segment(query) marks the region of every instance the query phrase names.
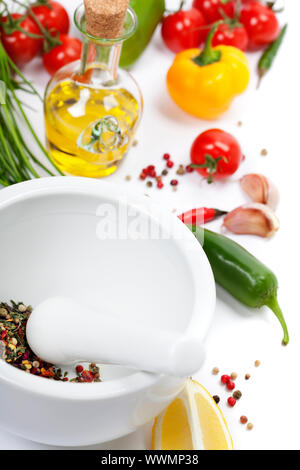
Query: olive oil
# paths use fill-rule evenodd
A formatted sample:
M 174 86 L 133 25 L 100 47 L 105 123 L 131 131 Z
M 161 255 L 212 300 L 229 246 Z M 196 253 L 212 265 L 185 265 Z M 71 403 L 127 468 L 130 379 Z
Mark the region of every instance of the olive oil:
M 53 88 L 45 99 L 45 113 L 46 135 L 49 152 L 56 165 L 64 172 L 75 175 L 98 178 L 112 174 L 117 169 L 117 164 L 127 152 L 132 142 L 140 116 L 139 104 L 132 94 L 124 88 L 112 87 L 105 87 L 97 88 L 71 78 L 63 81 Z

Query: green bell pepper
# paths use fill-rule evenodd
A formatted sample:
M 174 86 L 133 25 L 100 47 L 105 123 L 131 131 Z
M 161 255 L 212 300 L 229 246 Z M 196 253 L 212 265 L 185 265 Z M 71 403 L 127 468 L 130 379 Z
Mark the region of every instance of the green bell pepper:
M 165 10 L 165 0 L 130 0 L 130 5 L 136 13 L 138 20 L 138 24 L 137 29 L 133 36 L 126 41 L 123 46 L 120 63 L 120 66 L 124 68 L 128 68 L 132 66 L 144 51 L 151 39 L 155 30 L 163 15 Z

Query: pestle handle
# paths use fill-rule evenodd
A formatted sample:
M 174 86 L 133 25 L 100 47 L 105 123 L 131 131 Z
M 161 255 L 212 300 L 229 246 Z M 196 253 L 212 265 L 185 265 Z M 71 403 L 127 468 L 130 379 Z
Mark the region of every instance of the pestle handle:
M 26 333 L 30 347 L 41 359 L 54 364 L 74 364 L 81 361 L 105 364 L 117 364 L 149 372 L 181 377 L 189 376 L 199 370 L 204 358 L 203 344 L 197 339 L 186 337 L 179 333 L 151 328 L 119 318 L 101 314 L 69 298 L 56 297 L 47 300 L 38 305 L 33 311 L 28 321 Z

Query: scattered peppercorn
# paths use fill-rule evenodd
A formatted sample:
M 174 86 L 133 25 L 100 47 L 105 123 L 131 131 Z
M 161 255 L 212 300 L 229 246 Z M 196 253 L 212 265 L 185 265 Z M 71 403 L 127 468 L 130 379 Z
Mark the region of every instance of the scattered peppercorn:
M 194 168 L 193 168 L 189 165 L 186 166 L 186 170 L 189 174 L 190 173 L 194 172 Z
M 184 165 L 179 165 L 179 168 L 178 168 L 176 173 L 179 175 L 183 175 L 185 174 L 185 170 L 183 166 Z
M 241 127 L 243 125 L 242 121 L 238 121 L 237 124 L 238 127 Z
M 163 159 L 165 160 L 169 160 L 170 158 L 170 154 L 166 153 L 163 155 Z
M 212 369 L 212 374 L 214 375 L 218 375 L 220 371 L 219 368 L 215 367 Z
M 168 168 L 172 168 L 174 166 L 174 162 L 173 162 L 170 160 L 168 160 L 166 164 L 166 165 Z
M 238 390 L 233 393 L 233 397 L 237 400 L 239 400 L 242 396 L 242 392 Z
M 267 149 L 262 149 L 261 151 L 261 155 L 264 156 L 268 155 L 268 153 Z
M 223 384 L 227 384 L 230 380 L 230 376 L 226 375 L 222 375 L 221 378 L 221 383 Z
M 147 175 L 143 172 L 142 172 L 139 177 L 141 180 L 145 180 Z
M 134 140 L 132 144 L 133 147 L 136 147 L 138 144 L 138 140 Z
M 235 388 L 235 383 L 233 381 L 229 380 L 226 385 L 227 389 L 230 391 L 234 390 Z
M 254 426 L 252 423 L 248 423 L 247 425 L 247 429 L 250 430 L 251 430 L 255 427 Z
M 162 172 L 163 177 L 164 176 L 168 175 L 168 170 L 164 169 Z
M 246 424 L 248 422 L 248 418 L 245 416 L 241 416 L 240 419 L 241 424 Z
M 230 407 L 234 407 L 236 405 L 236 401 L 235 398 L 231 397 L 229 397 L 227 401 L 227 402 Z
M 158 181 L 157 183 L 157 187 L 158 189 L 162 189 L 164 187 L 164 183 L 163 185 L 162 181 Z
M 173 186 L 177 186 L 178 184 L 178 180 L 174 179 L 172 180 L 171 180 L 170 184 Z
M 235 372 L 231 373 L 231 378 L 232 380 L 236 380 L 238 376 L 239 375 Z
M 214 395 L 213 398 L 216 404 L 219 404 L 220 400 L 220 397 L 218 395 Z
M 245 376 L 245 380 L 249 380 L 251 376 L 250 374 L 246 374 Z
M 76 369 L 77 374 L 81 374 L 79 373 L 83 372 L 84 368 L 82 365 L 78 365 L 77 364 Z
M 154 184 L 150 181 L 149 181 L 146 183 L 147 187 L 152 187 L 153 185 Z
M 131 176 L 130 175 L 126 175 L 125 178 L 126 181 L 130 181 L 131 180 Z
M 256 360 L 254 364 L 256 366 L 254 367 L 259 367 L 261 364 L 262 363 L 258 360 Z

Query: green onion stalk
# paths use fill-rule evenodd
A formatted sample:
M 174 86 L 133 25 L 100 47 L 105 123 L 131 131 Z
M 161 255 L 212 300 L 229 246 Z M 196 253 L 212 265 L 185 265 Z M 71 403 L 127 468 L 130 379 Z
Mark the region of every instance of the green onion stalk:
M 53 172 L 55 169 L 60 175 L 64 175 L 56 166 L 36 134 L 24 110 L 21 102 L 17 95 L 18 90 L 38 96 L 39 94 L 8 56 L 0 41 L 0 185 L 7 186 L 35 178 L 39 178 L 38 169 L 43 170 L 48 176 L 56 176 Z M 50 164 L 50 169 L 39 160 L 32 152 L 26 143 L 22 135 L 22 132 L 16 119 L 16 113 L 21 115 L 23 122 L 29 131 L 32 137 Z

